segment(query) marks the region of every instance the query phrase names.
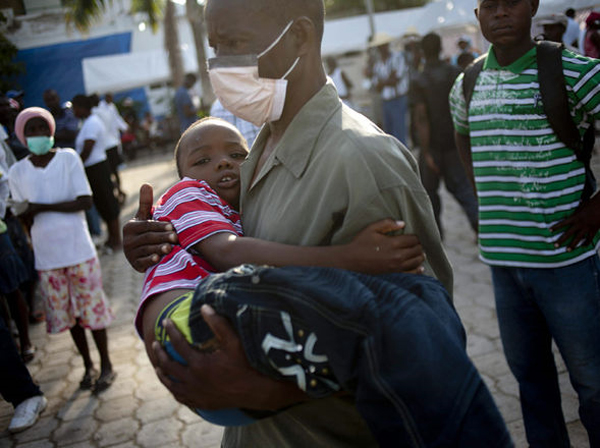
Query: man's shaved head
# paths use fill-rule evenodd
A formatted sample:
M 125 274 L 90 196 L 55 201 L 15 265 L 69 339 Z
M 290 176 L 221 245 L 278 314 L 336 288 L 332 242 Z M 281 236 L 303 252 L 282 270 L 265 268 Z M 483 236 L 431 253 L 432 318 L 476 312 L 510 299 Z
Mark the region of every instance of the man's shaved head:
M 244 6 L 254 12 L 266 15 L 272 20 L 274 19 L 283 27 L 292 20 L 302 16 L 308 17 L 314 24 L 319 42 L 322 40 L 324 27 L 325 9 L 323 0 L 244 0 Z M 208 0 L 207 4 L 213 1 L 219 0 Z

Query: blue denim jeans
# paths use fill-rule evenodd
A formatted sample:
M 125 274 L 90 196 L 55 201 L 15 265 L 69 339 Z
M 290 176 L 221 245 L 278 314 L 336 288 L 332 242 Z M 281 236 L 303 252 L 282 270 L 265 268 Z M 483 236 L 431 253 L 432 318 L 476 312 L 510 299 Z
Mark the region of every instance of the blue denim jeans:
M 531 447 L 570 447 L 562 410 L 557 371 L 550 344 L 554 340 L 566 364 L 571 382 L 579 397 L 579 413 L 583 424 L 587 430 L 591 447 L 600 447 L 600 262 L 597 255 L 569 266 L 555 269 L 544 269 L 492 267 L 493 280 L 500 331 L 506 357 L 511 370 L 519 384 L 521 404 L 528 441 Z
M 244 265 L 224 273 L 212 275 L 203 280 L 196 289 L 190 311 L 189 321 L 192 340 L 199 344 L 212 338 L 212 333 L 201 317 L 200 308 L 205 302 L 230 320 L 241 338 L 248 360 L 254 368 L 271 377 L 291 381 L 313 398 L 324 397 L 338 391 L 349 391 L 355 395 L 357 408 L 381 447 L 420 447 L 429 446 L 500 447 L 513 446 L 509 435 L 492 397 L 466 353 L 464 329 L 447 293 L 440 283 L 430 277 L 405 274 L 369 276 L 336 269 L 291 267 L 273 268 Z
M 383 116 L 384 120 L 383 124 L 385 132 L 394 136 L 405 145 L 407 144 L 407 123 L 406 125 L 408 106 L 408 100 L 407 95 L 402 95 L 402 96 L 388 100 L 383 100 Z

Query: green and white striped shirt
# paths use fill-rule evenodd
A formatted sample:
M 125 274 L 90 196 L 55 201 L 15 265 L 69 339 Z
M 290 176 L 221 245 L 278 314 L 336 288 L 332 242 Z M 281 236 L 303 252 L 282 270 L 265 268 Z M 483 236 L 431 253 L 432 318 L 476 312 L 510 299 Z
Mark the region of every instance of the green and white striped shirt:
M 485 262 L 492 265 L 545 268 L 560 267 L 572 264 L 595 254 L 600 240 L 600 233 L 596 235 L 592 245 L 578 247 L 569 254 L 565 245 L 555 249 L 554 244 L 561 234 L 549 230 L 553 225 L 571 215 L 579 205 L 585 178 L 584 165 L 577 160 L 575 154 L 560 141 L 552 129 L 544 112 L 539 87 L 535 47 L 509 66 L 502 67 L 498 64 L 492 46 L 476 83 L 468 114 L 463 93 L 463 75 L 459 75 L 450 94 L 450 103 L 456 131 L 464 135 L 470 135 L 474 173 L 479 203 L 479 236 L 480 258 Z M 600 61 L 581 56 L 563 49 L 562 60 L 572 117 L 583 135 L 591 117 L 600 118 Z

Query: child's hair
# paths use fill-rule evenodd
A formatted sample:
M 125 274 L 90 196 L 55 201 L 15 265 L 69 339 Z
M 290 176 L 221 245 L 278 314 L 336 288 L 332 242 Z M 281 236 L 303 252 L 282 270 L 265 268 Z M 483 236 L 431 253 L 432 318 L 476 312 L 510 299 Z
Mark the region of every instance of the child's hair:
M 225 124 L 229 127 L 235 130 L 240 136 L 245 148 L 248 149 L 246 140 L 239 130 L 233 125 L 227 121 L 223 119 L 218 117 L 209 116 L 200 119 L 194 122 L 191 126 L 186 129 L 179 139 L 175 147 L 174 152 L 174 158 L 176 163 L 176 167 L 179 178 L 182 178 L 182 174 L 180 169 L 179 156 L 179 150 L 181 142 L 187 134 L 196 128 L 201 126 L 209 121 L 213 121 L 220 122 Z

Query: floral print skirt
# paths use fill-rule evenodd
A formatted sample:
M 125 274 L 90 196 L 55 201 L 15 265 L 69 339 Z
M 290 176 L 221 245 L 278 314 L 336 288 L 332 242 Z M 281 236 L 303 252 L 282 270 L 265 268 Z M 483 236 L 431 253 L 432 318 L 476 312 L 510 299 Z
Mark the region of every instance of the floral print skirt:
M 78 318 L 80 326 L 93 330 L 98 330 L 106 328 L 114 318 L 103 289 L 100 263 L 97 256 L 80 264 L 63 268 L 39 271 L 40 279 L 40 288 L 42 292 L 46 313 L 47 333 L 57 333 L 73 328 Z

